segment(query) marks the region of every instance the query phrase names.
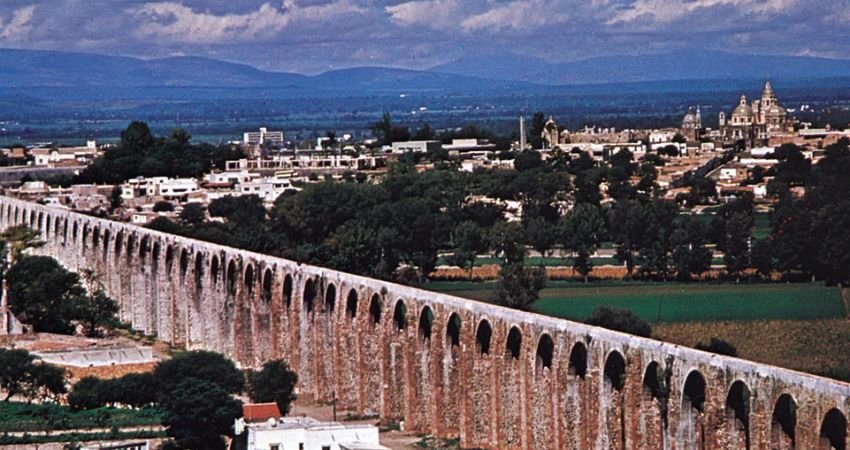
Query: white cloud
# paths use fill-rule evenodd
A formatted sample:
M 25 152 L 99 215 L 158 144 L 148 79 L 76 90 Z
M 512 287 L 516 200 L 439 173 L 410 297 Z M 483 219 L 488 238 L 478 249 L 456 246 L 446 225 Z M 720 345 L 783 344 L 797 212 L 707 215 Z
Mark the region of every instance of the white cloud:
M 200 12 L 181 4 L 173 2 L 148 3 L 135 11 L 135 15 L 141 22 L 135 33 L 142 37 L 152 37 L 165 39 L 174 42 L 196 44 L 249 42 L 260 41 L 274 37 L 291 24 L 304 21 L 323 21 L 341 14 L 363 13 L 365 10 L 347 0 L 336 1 L 324 4 L 301 6 L 294 0 L 284 0 L 279 8 L 269 3 L 264 3 L 257 10 L 238 14 L 224 14 L 218 15 L 208 12 Z
M 727 7 L 733 8 L 743 15 L 770 15 L 780 13 L 796 5 L 799 0 L 637 0 L 630 8 L 622 9 L 606 22 L 610 25 L 634 23 L 669 24 L 690 15 L 699 13 L 710 8 Z M 708 16 L 707 20 L 715 19 Z
M 25 39 L 32 29 L 32 21 L 36 6 L 33 5 L 17 9 L 13 13 L 9 23 L 5 23 L 0 19 L 0 40 L 13 41 L 19 41 Z
M 463 0 L 417 0 L 386 7 L 385 10 L 389 15 L 391 21 L 399 25 L 406 26 L 425 26 L 435 29 L 448 29 L 457 27 L 463 16 Z
M 532 31 L 539 27 L 568 21 L 570 17 L 564 10 L 564 2 L 544 0 L 518 0 L 502 4 L 482 13 L 468 17 L 462 23 L 462 28 L 466 31 L 476 31 L 484 29 L 497 30 L 525 30 Z

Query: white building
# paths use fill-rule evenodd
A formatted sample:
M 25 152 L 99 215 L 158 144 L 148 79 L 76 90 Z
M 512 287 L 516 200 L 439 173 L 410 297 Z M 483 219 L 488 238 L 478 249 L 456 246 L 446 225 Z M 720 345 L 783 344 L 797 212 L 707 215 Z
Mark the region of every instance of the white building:
M 405 153 L 407 152 L 424 153 L 431 151 L 436 151 L 441 150 L 442 146 L 441 141 L 431 140 L 429 141 L 416 141 L 394 142 L 392 145 L 392 153 Z
M 250 195 L 255 194 L 261 197 L 265 202 L 270 203 L 274 202 L 279 196 L 288 191 L 293 192 L 301 191 L 302 189 L 292 185 L 292 180 L 285 174 L 279 173 L 274 176 L 262 178 L 238 184 L 235 188 L 237 195 Z
M 243 144 L 247 146 L 259 146 L 268 144 L 271 145 L 282 146 L 284 143 L 284 135 L 283 131 L 269 131 L 266 127 L 261 127 L 257 132 L 247 132 L 243 133 Z
M 356 425 L 347 425 L 338 423 L 320 422 L 314 419 L 305 417 L 270 419 L 265 422 L 257 423 L 246 423 L 242 418 L 236 421 L 235 428 L 237 444 L 234 448 L 249 450 L 389 450 L 379 443 L 379 431 L 377 427 L 368 424 Z
M 162 196 L 163 197 L 180 197 L 199 192 L 199 188 L 197 180 L 193 178 L 178 178 L 156 177 L 147 178 L 143 177 L 139 177 L 129 180 L 121 186 L 122 193 L 121 197 L 126 200 L 142 197 Z

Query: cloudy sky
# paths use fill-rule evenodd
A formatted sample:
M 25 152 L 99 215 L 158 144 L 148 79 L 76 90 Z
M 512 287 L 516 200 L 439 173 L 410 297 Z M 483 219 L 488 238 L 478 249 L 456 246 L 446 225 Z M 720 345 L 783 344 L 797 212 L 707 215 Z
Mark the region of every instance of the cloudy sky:
M 738 53 L 808 55 L 850 59 L 850 0 L 325 0 L 196 0 L 168 1 L 92 0 L 0 0 L 0 47 L 80 51 L 149 58 L 176 55 L 197 55 L 250 64 L 265 69 L 313 73 L 335 68 L 369 65 L 425 68 L 469 54 L 494 54 L 508 51 L 560 62 L 602 55 L 654 53 L 686 49 L 724 50 Z

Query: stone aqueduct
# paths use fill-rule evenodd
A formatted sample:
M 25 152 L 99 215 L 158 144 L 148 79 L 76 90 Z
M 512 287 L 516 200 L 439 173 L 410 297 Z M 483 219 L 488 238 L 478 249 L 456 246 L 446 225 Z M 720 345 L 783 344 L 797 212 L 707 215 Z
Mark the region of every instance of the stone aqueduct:
M 23 223 L 39 230 L 47 245 L 37 251 L 54 256 L 72 270 L 93 269 L 100 274 L 109 294 L 120 301 L 122 319 L 144 332 L 177 346 L 222 352 L 244 366 L 255 366 L 270 358 L 285 358 L 299 373 L 301 395 L 326 403 L 336 395 L 338 407 L 362 414 L 379 414 L 384 420 L 405 421 L 405 427 L 445 437 L 459 437 L 463 447 L 545 449 L 843 449 L 847 448 L 850 385 L 787 370 L 717 355 L 566 321 L 507 309 L 171 235 L 0 196 L 0 227 Z

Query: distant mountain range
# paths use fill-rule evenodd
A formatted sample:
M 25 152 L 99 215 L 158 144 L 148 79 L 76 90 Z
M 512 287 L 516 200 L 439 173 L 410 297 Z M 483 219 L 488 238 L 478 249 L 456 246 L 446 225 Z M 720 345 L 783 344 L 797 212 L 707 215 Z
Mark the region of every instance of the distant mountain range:
M 597 57 L 573 62 L 552 64 L 537 58 L 512 54 L 491 54 L 466 57 L 429 69 L 435 72 L 554 85 L 665 81 L 675 80 L 760 79 L 802 79 L 847 77 L 850 73 L 850 60 L 842 60 L 797 56 L 780 56 L 746 55 L 714 51 L 680 51 L 666 54 L 635 56 L 613 56 Z
M 337 70 L 311 76 L 292 73 L 263 71 L 250 66 L 198 57 L 176 57 L 148 60 L 126 57 L 67 52 L 0 49 L 0 87 L 91 87 L 104 86 L 111 87 L 176 86 L 240 88 L 268 87 L 313 90 L 365 91 L 408 90 L 491 90 L 536 89 L 549 85 L 559 85 L 733 79 L 799 79 L 845 77 L 850 76 L 850 61 L 807 57 L 741 55 L 721 52 L 693 51 L 644 56 L 611 56 L 592 58 L 581 61 L 553 64 L 537 58 L 508 53 L 469 56 L 422 71 L 377 67 L 365 67 Z

